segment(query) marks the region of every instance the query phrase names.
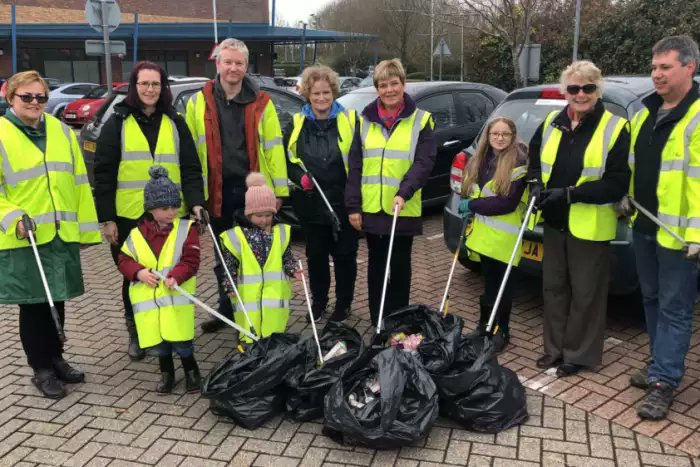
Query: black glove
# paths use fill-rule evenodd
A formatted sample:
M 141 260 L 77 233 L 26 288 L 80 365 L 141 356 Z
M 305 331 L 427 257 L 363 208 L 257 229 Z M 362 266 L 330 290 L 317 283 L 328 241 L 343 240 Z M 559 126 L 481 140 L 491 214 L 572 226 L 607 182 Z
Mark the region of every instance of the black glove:
M 549 206 L 549 207 L 567 204 L 569 204 L 570 200 L 569 192 L 569 188 L 554 188 L 552 189 L 543 190 L 540 195 L 538 205 L 538 209 L 543 209 Z
M 533 197 L 535 200 L 535 205 L 537 206 L 540 200 L 541 194 L 544 189 L 544 185 L 538 180 L 528 181 L 528 186 L 530 197 L 530 201 Z

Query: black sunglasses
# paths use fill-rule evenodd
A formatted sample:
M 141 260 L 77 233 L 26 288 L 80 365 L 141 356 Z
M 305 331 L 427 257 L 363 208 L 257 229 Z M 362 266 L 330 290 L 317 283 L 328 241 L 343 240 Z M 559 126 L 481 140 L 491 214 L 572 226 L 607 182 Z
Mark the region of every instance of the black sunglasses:
M 37 102 L 39 104 L 44 104 L 48 101 L 49 97 L 45 95 L 41 94 L 23 94 L 21 95 L 17 94 L 16 96 L 20 98 L 22 102 L 27 103 L 31 103 L 35 98 Z
M 597 89 L 597 85 L 590 83 L 591 84 L 586 84 L 582 86 L 578 85 L 568 85 L 566 88 L 567 93 L 573 95 L 577 95 L 582 89 L 585 94 L 590 94 L 594 93 Z

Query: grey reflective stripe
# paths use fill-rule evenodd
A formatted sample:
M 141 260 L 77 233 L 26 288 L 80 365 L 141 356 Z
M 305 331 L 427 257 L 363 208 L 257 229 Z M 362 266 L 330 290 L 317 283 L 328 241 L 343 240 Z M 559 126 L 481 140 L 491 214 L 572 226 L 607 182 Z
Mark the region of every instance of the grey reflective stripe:
M 238 237 L 233 229 L 227 231 L 227 236 L 234 249 L 236 253 L 241 254 L 241 245 L 240 241 Z
M 541 149 L 544 149 L 549 140 L 552 135 L 555 128 L 554 128 L 552 124 L 553 122 L 553 118 L 552 118 L 548 125 L 544 128 L 542 136 L 541 145 Z M 549 116 L 545 119 L 545 121 L 547 120 Z
M 660 167 L 660 171 L 664 172 L 673 171 L 684 170 L 686 164 L 684 160 L 680 160 L 665 160 L 661 162 Z
M 631 165 L 629 166 L 634 165 L 635 161 L 635 153 L 631 151 L 628 157 L 628 164 Z
M 284 272 L 279 271 L 277 272 L 265 272 L 262 274 L 249 274 L 241 275 L 239 279 L 241 284 L 251 285 L 269 281 L 283 281 L 288 279 Z
M 34 179 L 45 175 L 47 171 L 58 172 L 64 172 L 73 173 L 73 164 L 68 162 L 46 162 L 45 165 L 36 166 L 30 169 L 22 170 L 14 172 L 10 170 L 9 172 L 4 173 L 6 183 L 11 186 L 17 185 L 18 183 Z
M 687 224 L 688 220 L 686 217 L 671 215 L 659 212 L 657 216 L 660 221 L 669 226 L 678 228 L 683 227 Z
M 365 149 L 363 152 L 364 158 L 375 157 L 381 157 L 383 152 L 383 148 L 373 148 L 369 149 Z
M 286 178 L 276 178 L 278 179 L 273 178 L 272 181 L 273 186 L 276 187 L 282 187 L 287 185 L 288 179 Z
M 491 190 L 488 186 L 484 186 L 484 187 L 481 191 L 482 198 L 483 197 L 492 197 L 497 195 L 496 193 Z
M 689 167 L 687 173 L 688 176 L 694 178 L 700 178 L 700 167 L 696 166 L 692 167 Z M 0 186 L 0 193 L 2 193 L 2 190 Z
M 417 109 L 415 113 L 415 117 L 412 128 L 411 133 L 411 139 L 409 149 L 409 161 L 413 162 L 415 155 L 415 150 L 417 145 L 419 134 L 422 128 L 421 123 L 423 119 L 427 112 L 421 109 Z
M 496 230 L 502 231 L 516 236 L 519 234 L 519 227 L 500 220 L 495 219 L 489 216 L 485 216 L 477 214 L 474 219 Z
M 77 185 L 88 184 L 89 182 L 88 176 L 86 175 L 79 175 L 75 177 L 75 184 Z
M 594 175 L 601 179 L 604 173 L 614 132 L 618 124 L 623 118 L 613 115 L 608 122 L 604 130 L 603 141 L 601 166 L 598 169 L 598 175 Z
M 517 180 L 522 177 L 526 175 L 527 171 L 527 167 L 525 166 L 521 166 L 514 169 L 513 170 L 511 174 L 511 181 Z
M 263 300 L 252 302 L 245 302 L 244 305 L 246 311 L 250 312 L 261 311 L 260 306 L 268 308 L 280 308 L 285 309 L 289 307 L 290 301 L 285 299 L 261 299 Z M 238 308 L 238 304 L 236 304 L 236 308 Z
M 76 165 L 75 164 L 75 156 L 73 148 L 72 140 L 71 135 L 72 130 L 66 125 L 62 122 L 60 122 L 62 130 L 68 141 L 69 147 L 70 149 L 72 166 Z
M 541 172 L 546 173 L 550 173 L 552 169 L 552 164 L 550 164 L 546 162 L 541 161 Z
M 205 144 L 206 142 L 206 134 L 202 135 L 199 135 L 197 139 L 197 144 Z
M 282 226 L 277 226 L 278 231 L 279 230 L 280 234 L 279 238 L 280 240 L 280 244 L 283 248 L 286 241 L 286 234 L 287 236 L 286 229 Z
M 0 221 L 0 229 L 3 233 L 7 231 L 15 220 L 26 213 L 20 209 L 11 211 L 4 216 Z
M 686 127 L 684 135 L 685 139 L 684 149 L 685 171 L 687 171 L 688 167 L 691 157 L 690 153 L 691 139 L 693 134 L 697 128 L 700 123 L 700 112 L 698 112 L 692 119 Z
M 144 189 L 148 181 L 118 181 L 117 189 Z M 180 189 L 181 185 L 178 183 L 174 184 Z
M 699 229 L 700 229 L 700 218 L 694 217 L 693 218 L 688 218 L 686 227 L 690 228 Z
M 132 306 L 134 313 L 139 313 L 156 310 L 163 307 L 186 305 L 192 304 L 189 299 L 181 295 L 161 296 L 154 300 L 152 299 L 132 304 Z
M 175 242 L 174 249 L 174 253 L 172 263 L 174 265 L 178 264 L 180 260 L 182 252 L 188 233 L 188 220 L 180 219 L 178 222 L 178 230 Z
M 372 157 L 377 157 L 375 156 L 370 156 L 366 148 L 366 141 L 370 128 L 371 122 L 363 116 L 361 118 L 361 145 L 363 154 L 363 158 Z
M 208 176 L 204 175 L 203 176 L 203 184 L 205 188 L 208 187 Z
M 0 186 L 0 195 L 5 196 L 6 196 L 6 192 L 4 188 L 5 187 Z
M 349 151 L 345 152 L 341 152 L 342 159 L 345 167 L 347 168 L 349 163 Z
M 137 262 L 139 262 L 138 258 L 138 254 L 134 244 L 131 236 L 130 234 L 126 241 L 127 249 L 133 254 L 134 258 Z
M 599 172 L 601 172 L 601 168 L 597 167 L 587 167 L 581 170 L 581 177 L 599 177 L 603 175 Z
M 153 157 L 150 152 L 136 151 L 130 151 L 128 152 L 124 150 L 122 152 L 122 161 L 152 161 Z
M 282 145 L 282 138 L 280 137 L 276 137 L 271 139 L 264 141 L 263 146 L 264 150 L 268 150 L 274 148 L 275 146 L 279 146 Z
M 178 154 L 156 154 L 154 159 L 154 163 L 155 162 L 159 164 L 170 163 L 175 164 L 179 164 L 179 158 Z
M 401 181 L 400 179 L 382 176 L 363 176 L 361 180 L 361 184 L 366 185 L 376 185 L 378 184 L 387 185 L 398 188 L 400 185 Z
M 413 161 L 414 157 L 411 152 L 398 150 L 385 149 L 383 152 L 383 157 L 386 159 L 404 160 Z M 367 152 L 372 151 L 371 149 Z M 381 153 L 381 148 L 380 151 Z
M 77 213 L 73 212 L 63 211 L 57 211 L 38 215 L 32 218 L 37 225 L 46 224 L 52 223 L 56 221 L 69 221 L 78 222 Z
M 180 138 L 177 126 L 174 120 L 170 119 L 170 123 L 172 128 L 172 135 L 174 143 L 176 161 L 179 167 L 180 140 Z
M 80 223 L 79 226 L 79 231 L 82 232 L 90 232 L 99 231 L 99 224 L 96 222 L 86 222 L 84 223 Z

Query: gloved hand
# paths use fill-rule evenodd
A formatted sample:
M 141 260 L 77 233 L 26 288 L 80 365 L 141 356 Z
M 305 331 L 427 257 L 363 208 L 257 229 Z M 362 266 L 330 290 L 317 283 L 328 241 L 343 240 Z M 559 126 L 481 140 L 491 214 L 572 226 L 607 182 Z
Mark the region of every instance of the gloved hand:
M 303 174 L 300 181 L 301 183 L 302 189 L 305 191 L 310 191 L 314 189 L 315 188 L 313 182 L 309 176 L 308 174 Z
M 544 189 L 544 185 L 538 180 L 528 182 L 528 186 L 530 197 L 530 199 L 535 198 L 536 207 L 540 200 L 541 194 Z
M 469 206 L 470 200 L 471 199 L 461 199 L 460 204 L 459 202 L 458 213 L 460 214 L 463 219 L 469 216 L 470 212 Z
M 690 243 L 687 248 L 686 255 L 686 259 L 692 261 L 698 261 L 700 258 L 700 244 L 696 243 Z
M 548 206 L 550 207 L 560 205 L 569 204 L 569 197 L 568 193 L 569 188 L 554 188 L 552 189 L 547 189 L 542 191 L 540 195 L 539 200 L 537 207 L 540 210 L 545 208 Z
M 616 202 L 613 206 L 615 211 L 620 217 L 627 218 L 631 217 L 635 214 L 636 210 L 632 204 L 628 195 L 625 195 L 620 201 Z

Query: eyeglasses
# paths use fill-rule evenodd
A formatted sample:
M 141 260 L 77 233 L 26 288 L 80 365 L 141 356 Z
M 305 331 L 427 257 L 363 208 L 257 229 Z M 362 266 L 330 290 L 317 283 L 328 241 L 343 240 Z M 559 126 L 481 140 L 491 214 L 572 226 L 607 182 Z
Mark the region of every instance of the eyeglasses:
M 508 132 L 489 132 L 489 136 L 496 139 L 508 139 L 512 138 L 513 134 L 514 133 Z
M 578 85 L 568 85 L 566 88 L 567 93 L 573 95 L 577 95 L 582 89 L 585 94 L 590 94 L 594 93 L 597 89 L 597 85 L 592 83 L 586 84 L 582 86 Z
M 145 82 L 137 82 L 137 85 L 143 88 L 149 89 L 148 88 L 158 89 L 162 86 L 160 82 L 147 82 L 143 81 Z
M 20 98 L 22 102 L 27 103 L 31 103 L 34 99 L 39 104 L 45 104 L 48 100 L 48 96 L 47 96 L 43 94 L 21 94 L 23 95 L 16 94 L 16 97 Z

